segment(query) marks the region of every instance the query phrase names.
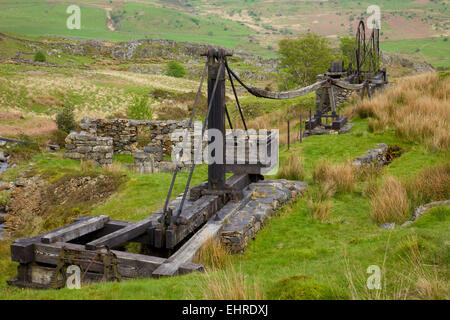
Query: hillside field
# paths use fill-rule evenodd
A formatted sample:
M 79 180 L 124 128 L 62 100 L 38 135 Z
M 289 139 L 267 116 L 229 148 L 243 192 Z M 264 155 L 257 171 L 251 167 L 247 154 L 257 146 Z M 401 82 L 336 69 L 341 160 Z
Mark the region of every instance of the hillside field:
M 0 30 L 34 36 L 51 35 L 89 39 L 120 40 L 127 40 L 139 38 L 160 38 L 181 41 L 205 42 L 227 47 L 247 50 L 266 57 L 275 57 L 278 41 L 287 37 L 294 37 L 309 32 L 321 34 L 334 42 L 339 37 L 355 34 L 356 26 L 360 18 L 367 18 L 366 10 L 369 5 L 378 4 L 382 13 L 382 23 L 381 41 L 386 42 L 385 49 L 391 51 L 397 43 L 402 51 L 404 46 L 408 46 L 407 53 L 414 54 L 426 44 L 426 48 L 421 52 L 426 59 L 437 67 L 448 67 L 449 46 L 444 46 L 438 41 L 442 37 L 448 37 L 450 11 L 447 0 L 357 1 L 340 0 L 332 1 L 278 1 L 275 7 L 273 1 L 265 0 L 240 0 L 218 1 L 189 0 L 175 1 L 137 1 L 108 0 L 86 1 L 81 2 L 81 30 L 70 30 L 65 26 L 68 15 L 65 11 L 69 3 L 63 0 L 17 0 L 0 3 Z

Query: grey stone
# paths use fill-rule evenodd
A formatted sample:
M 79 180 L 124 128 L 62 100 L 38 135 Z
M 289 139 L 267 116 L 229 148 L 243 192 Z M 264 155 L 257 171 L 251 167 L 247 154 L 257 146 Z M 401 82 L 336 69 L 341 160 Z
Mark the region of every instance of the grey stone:
M 393 229 L 397 226 L 396 225 L 395 223 L 386 223 L 381 226 L 379 227 L 382 229 Z

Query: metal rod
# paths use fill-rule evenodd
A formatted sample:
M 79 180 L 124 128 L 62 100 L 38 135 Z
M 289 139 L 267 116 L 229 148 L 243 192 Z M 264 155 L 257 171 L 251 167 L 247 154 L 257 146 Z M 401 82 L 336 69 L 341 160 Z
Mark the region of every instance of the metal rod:
M 199 99 L 206 74 L 207 69 L 208 65 L 208 60 L 205 64 L 202 75 L 200 84 L 194 103 L 192 112 L 189 121 L 187 130 L 185 135 L 185 139 L 183 141 L 185 147 L 189 133 L 189 129 L 191 129 L 196 109 Z M 167 209 L 173 189 L 177 174 L 179 170 L 178 162 L 177 162 L 169 189 L 168 195 L 167 195 L 164 206 L 163 211 L 164 215 L 167 211 Z M 184 149 L 183 147 L 180 153 L 181 158 L 182 158 Z
M 230 70 L 230 69 L 228 66 L 227 60 L 225 58 L 225 64 L 229 78 L 232 88 L 235 98 L 238 109 L 243 123 L 244 127 L 246 131 L 248 130 L 241 107 L 234 84 Z
M 226 106 L 225 107 L 225 111 L 228 121 L 231 131 L 233 128 L 230 116 Z

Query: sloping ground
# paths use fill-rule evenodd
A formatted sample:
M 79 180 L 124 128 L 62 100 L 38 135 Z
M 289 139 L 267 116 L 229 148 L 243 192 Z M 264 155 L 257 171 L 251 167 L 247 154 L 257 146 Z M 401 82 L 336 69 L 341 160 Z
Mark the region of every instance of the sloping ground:
M 286 208 L 264 226 L 244 255 L 233 256 L 218 269 L 210 269 L 206 275 L 196 274 L 173 278 L 132 280 L 120 283 L 95 284 L 78 290 L 38 291 L 7 287 L 5 281 L 15 275 L 15 264 L 10 262 L 8 247 L 10 240 L 2 242 L 0 246 L 0 299 L 115 299 L 256 298 L 260 297 L 298 299 L 449 299 L 449 254 L 450 234 L 449 207 L 435 208 L 406 228 L 382 229 L 373 217 L 372 196 L 378 192 L 373 182 L 381 184 L 390 175 L 407 188 L 409 181 L 418 183 L 415 188 L 429 194 L 428 198 L 415 199 L 414 194 L 405 194 L 411 205 L 403 217 L 405 221 L 411 217 L 415 205 L 448 196 L 448 165 L 449 149 L 432 150 L 421 143 L 398 136 L 392 125 L 374 132 L 369 130 L 368 119 L 353 119 L 354 126 L 350 134 L 314 136 L 292 146 L 291 150 L 281 149 L 282 166 L 290 155 L 303 158 L 304 177 L 311 187 L 307 197 Z M 141 176 L 128 173 L 129 181 L 124 189 L 115 194 L 107 201 L 93 210 L 92 215 L 108 213 L 112 218 L 136 221 L 144 217 L 162 206 L 170 175 L 164 174 Z M 333 191 L 327 191 L 318 176 L 318 167 L 324 168 L 323 161 L 328 160 L 331 167 L 366 153 L 376 142 L 400 146 L 405 152 L 388 166 L 374 172 L 352 173 L 346 184 L 342 178 Z M 36 167 L 59 169 L 66 167 L 79 168 L 78 163 L 47 155 L 33 158 Z M 366 286 L 368 266 L 378 265 L 382 273 L 381 290 L 369 290 Z M 327 203 L 328 212 L 318 219 L 311 203 Z M 24 164 L 5 174 L 9 180 L 29 165 Z M 207 177 L 204 166 L 195 175 L 194 185 Z M 441 172 L 441 179 L 434 192 L 431 184 L 439 179 L 431 178 L 430 172 Z M 176 186 L 175 194 L 183 189 L 183 178 Z M 424 170 L 428 167 L 445 169 Z M 419 116 L 411 109 L 411 116 Z

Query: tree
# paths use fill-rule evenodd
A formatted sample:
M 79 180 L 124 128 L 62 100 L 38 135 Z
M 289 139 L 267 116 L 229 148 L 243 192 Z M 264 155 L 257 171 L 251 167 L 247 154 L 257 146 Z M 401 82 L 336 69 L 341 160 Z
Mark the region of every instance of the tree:
M 152 115 L 152 110 L 149 104 L 148 96 L 146 95 L 145 95 L 141 97 L 135 96 L 133 102 L 133 103 L 128 106 L 127 115 L 129 118 L 139 120 L 151 120 L 153 116 Z
M 46 57 L 44 53 L 41 51 L 37 51 L 34 56 L 34 61 L 40 62 L 44 62 L 46 61 Z
M 298 39 L 284 39 L 279 42 L 279 52 L 281 59 L 281 67 L 283 71 L 283 83 L 279 86 L 283 89 L 289 89 L 298 86 L 305 86 L 314 83 L 317 75 L 326 72 L 334 58 L 333 51 L 327 39 L 315 34 L 309 33 L 305 36 Z
M 344 65 L 348 66 L 348 64 L 352 61 L 353 61 L 355 53 L 355 37 L 343 37 L 341 38 L 340 39 L 340 49 L 342 53 L 342 60 L 344 61 Z
M 186 72 L 183 66 L 179 63 L 175 61 L 172 61 L 167 64 L 168 68 L 167 67 L 166 75 L 175 77 L 180 78 L 185 77 L 183 76 L 187 73 Z
M 73 107 L 70 105 L 66 105 L 57 113 L 56 117 L 56 121 L 58 129 L 64 132 L 69 133 L 77 128 L 77 123 L 75 122 L 74 115 Z

